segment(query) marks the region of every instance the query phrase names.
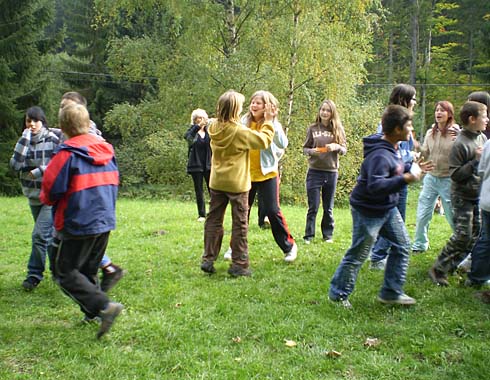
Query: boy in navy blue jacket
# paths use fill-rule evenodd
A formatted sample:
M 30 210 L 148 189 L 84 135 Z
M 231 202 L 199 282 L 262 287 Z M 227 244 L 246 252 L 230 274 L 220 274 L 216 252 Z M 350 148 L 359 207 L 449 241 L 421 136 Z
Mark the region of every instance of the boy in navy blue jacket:
M 378 234 L 393 244 L 387 260 L 383 286 L 377 299 L 382 303 L 411 305 L 417 302 L 402 291 L 408 266 L 410 243 L 408 233 L 397 206 L 400 189 L 408 183 L 419 180 L 422 171 L 416 163 L 404 163 L 397 150 L 399 141 L 406 141 L 410 138 L 412 127 L 412 112 L 406 108 L 398 105 L 390 105 L 385 110 L 382 120 L 382 134 L 376 134 L 363 138 L 364 157 L 357 183 L 350 196 L 350 200 L 353 223 L 352 245 L 347 251 L 330 284 L 329 297 L 332 301 L 339 302 L 345 307 L 351 307 L 348 297 L 354 289 L 358 273 L 363 263 L 367 259 Z M 424 163 L 423 168 L 430 170 L 430 163 Z
M 60 288 L 79 304 L 82 310 L 89 318 L 100 317 L 101 324 L 97 337 L 99 338 L 110 329 L 115 319 L 123 309 L 123 305 L 110 301 L 105 293 L 100 288 L 97 277 L 97 270 L 108 243 L 110 231 L 115 228 L 115 204 L 118 190 L 119 174 L 114 155 L 113 147 L 96 136 L 89 134 L 90 120 L 87 109 L 77 103 L 61 109 L 59 116 L 59 125 L 68 139 L 58 147 L 44 174 L 40 198 L 43 203 L 54 206 L 54 225 L 61 239 L 55 259 L 55 270 Z

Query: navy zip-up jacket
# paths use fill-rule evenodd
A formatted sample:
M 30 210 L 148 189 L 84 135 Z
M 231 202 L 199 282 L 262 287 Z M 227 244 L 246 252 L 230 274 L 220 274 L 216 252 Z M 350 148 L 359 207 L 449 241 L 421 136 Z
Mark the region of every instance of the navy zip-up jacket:
M 360 173 L 357 182 L 350 196 L 350 204 L 364 215 L 374 217 L 381 217 L 389 210 L 397 205 L 399 196 L 398 193 L 406 183 L 402 174 L 410 169 L 410 164 L 404 164 L 397 151 L 391 143 L 382 139 L 383 134 L 375 134 L 370 136 L 363 138 L 364 154 L 364 160 L 361 166 Z
M 119 174 L 112 145 L 91 134 L 84 134 L 72 138 L 66 141 L 58 147 L 44 174 L 40 198 L 43 203 L 53 205 L 54 225 L 57 231 L 80 236 L 92 235 L 107 232 L 115 228 L 115 208 L 119 179 Z

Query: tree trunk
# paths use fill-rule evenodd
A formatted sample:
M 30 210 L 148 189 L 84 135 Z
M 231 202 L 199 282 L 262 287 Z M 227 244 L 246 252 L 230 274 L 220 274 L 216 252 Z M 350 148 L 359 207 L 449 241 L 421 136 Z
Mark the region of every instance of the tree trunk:
M 293 107 L 294 96 L 295 78 L 295 69 L 297 62 L 297 54 L 299 42 L 298 39 L 298 34 L 299 18 L 301 10 L 295 8 L 293 15 L 293 30 L 290 47 L 291 47 L 290 55 L 289 70 L 288 108 L 287 118 L 285 131 L 286 135 L 287 135 L 291 122 L 292 111 Z
M 411 21 L 411 51 L 410 74 L 410 84 L 416 84 L 417 59 L 418 47 L 419 25 L 419 12 L 420 8 L 419 5 L 418 0 L 412 0 L 413 6 L 413 11 Z

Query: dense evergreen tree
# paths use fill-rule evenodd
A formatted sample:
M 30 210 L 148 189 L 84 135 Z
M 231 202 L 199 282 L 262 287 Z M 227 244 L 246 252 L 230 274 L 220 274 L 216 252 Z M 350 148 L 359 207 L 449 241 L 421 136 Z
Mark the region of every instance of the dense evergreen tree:
M 46 77 L 43 72 L 46 63 L 42 58 L 52 46 L 52 41 L 46 38 L 45 29 L 54 19 L 54 0 L 1 0 L 0 5 L 0 115 L 0 192 L 11 193 L 17 190 L 18 184 L 8 169 L 8 161 L 12 153 L 15 142 L 21 131 L 20 122 L 25 109 L 35 104 L 44 106 Z

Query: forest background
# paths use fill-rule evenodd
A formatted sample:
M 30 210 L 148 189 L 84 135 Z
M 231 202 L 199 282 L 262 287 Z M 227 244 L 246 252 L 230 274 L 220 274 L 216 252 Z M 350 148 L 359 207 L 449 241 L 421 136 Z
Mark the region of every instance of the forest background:
M 20 194 L 19 182 L 8 167 L 8 162 L 21 131 L 24 112 L 30 106 L 39 104 L 46 112 L 51 126 L 56 126 L 59 99 L 65 91 L 79 91 L 88 99 L 91 116 L 106 137 L 116 148 L 121 174 L 121 193 L 130 196 L 193 198 L 192 184 L 186 173 L 187 147 L 183 134 L 189 126 L 191 110 L 204 107 L 212 117 L 218 96 L 231 87 L 248 97 L 256 90 L 265 89 L 275 94 L 281 103 L 280 120 L 288 134 L 290 145 L 282 162 L 282 201 L 292 203 L 304 202 L 304 181 L 307 165 L 302 149 L 306 128 L 314 121 L 321 101 L 328 97 L 337 104 L 348 138 L 348 154 L 342 158 L 337 195 L 337 202 L 345 201 L 355 182 L 362 156 L 362 137 L 374 131 L 393 85 L 402 82 L 417 87 L 416 132 L 420 139 L 432 122 L 434 102 L 447 98 L 458 109 L 472 90 L 490 90 L 490 2 L 483 0 L 440 1 L 430 0 L 242 0 L 92 0 L 0 0 L 0 194 L 11 195 Z

